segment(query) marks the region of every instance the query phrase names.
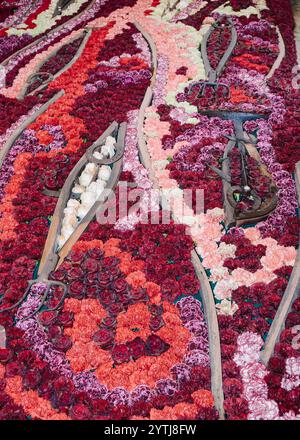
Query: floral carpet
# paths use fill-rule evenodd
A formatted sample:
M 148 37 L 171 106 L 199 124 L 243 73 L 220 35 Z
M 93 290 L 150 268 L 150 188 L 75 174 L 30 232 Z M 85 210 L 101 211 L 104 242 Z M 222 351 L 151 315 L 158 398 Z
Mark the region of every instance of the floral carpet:
M 8 0 L 0 3 L 0 420 L 287 420 L 300 419 L 300 304 L 298 183 L 300 154 L 299 108 L 300 98 L 297 82 L 297 60 L 292 9 L 289 0 L 69 0 Z M 119 128 L 125 123 L 122 158 L 116 157 L 119 140 L 111 134 L 83 170 L 68 199 L 61 210 L 62 229 L 57 233 L 53 254 L 47 251 L 59 208 L 73 171 L 114 121 Z M 115 221 L 103 223 L 97 214 L 86 220 L 100 193 L 108 186 L 118 162 L 122 166 L 113 190 L 117 201 L 126 196 L 131 209 L 125 214 L 117 210 Z M 258 200 L 263 207 L 275 203 L 268 214 L 228 224 L 224 190 L 228 177 L 221 168 L 230 162 L 235 213 L 247 212 Z M 233 34 L 236 41 L 225 66 L 217 71 Z M 245 142 L 236 132 L 237 114 L 244 118 L 241 127 Z M 193 196 L 181 208 L 180 198 L 187 189 Z M 40 276 L 47 265 L 59 255 L 47 277 Z M 207 51 L 211 77 L 208 73 L 203 49 L 208 34 Z M 196 209 L 197 194 L 203 195 L 203 210 Z M 229 141 L 239 148 L 224 156 Z M 163 194 L 161 203 L 152 200 L 155 190 Z M 257 160 L 245 153 L 245 145 L 255 151 Z M 97 180 L 92 179 L 98 163 L 102 163 Z M 170 221 L 163 221 L 168 205 Z M 134 209 L 139 188 L 139 209 Z M 81 233 L 71 240 L 85 221 Z M 70 242 L 66 255 L 61 251 Z M 252 198 L 246 194 L 255 187 Z

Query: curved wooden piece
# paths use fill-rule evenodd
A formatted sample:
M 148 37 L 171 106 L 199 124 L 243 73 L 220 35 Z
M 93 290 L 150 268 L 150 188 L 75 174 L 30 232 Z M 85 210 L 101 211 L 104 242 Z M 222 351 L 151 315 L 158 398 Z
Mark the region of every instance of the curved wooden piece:
M 6 346 L 6 333 L 5 329 L 1 324 L 0 327 L 0 348 L 5 348 Z
M 149 46 L 152 56 L 152 65 L 153 71 L 151 81 L 151 85 L 153 85 L 156 80 L 158 62 L 157 59 L 157 51 L 156 46 L 152 38 L 148 32 L 143 29 L 141 25 L 137 22 L 134 22 L 135 27 L 137 28 L 147 42 Z
M 279 52 L 278 56 L 273 65 L 271 69 L 267 75 L 266 78 L 267 79 L 271 78 L 274 74 L 276 70 L 280 67 L 281 63 L 283 60 L 285 56 L 286 51 L 285 50 L 285 44 L 282 35 L 278 26 L 276 26 L 276 30 L 278 35 L 279 41 Z
M 61 69 L 53 75 L 49 74 L 49 79 L 45 81 L 36 89 L 29 93 L 30 96 L 35 94 L 46 87 L 47 85 L 58 77 L 67 70 L 78 60 L 82 53 L 87 43 L 92 31 L 91 29 L 86 29 L 82 34 L 77 35 L 61 46 L 57 48 L 37 65 L 35 73 L 33 73 L 28 77 L 25 85 L 18 97 L 19 100 L 23 100 L 26 95 L 31 80 L 34 76 L 38 76 L 40 74 L 48 74 L 47 72 L 39 72 L 39 69 L 50 59 L 63 47 L 68 44 L 69 44 L 84 35 L 84 37 L 76 53 L 72 59 Z
M 12 59 L 17 56 L 25 50 L 37 45 L 38 44 L 42 41 L 46 39 L 51 35 L 66 27 L 72 20 L 76 20 L 77 19 L 87 12 L 87 11 L 93 7 L 97 0 L 93 0 L 91 4 L 87 5 L 87 7 L 82 11 L 78 14 L 72 17 L 68 20 L 62 24 L 51 30 L 44 35 L 42 36 L 38 39 L 33 41 L 24 47 L 15 52 L 4 60 L 0 65 L 1 66 L 6 66 L 9 62 Z
M 300 247 L 299 247 L 291 276 L 285 292 L 283 296 L 275 317 L 269 330 L 267 338 L 260 356 L 260 359 L 263 364 L 267 365 L 273 354 L 275 346 L 280 336 L 281 331 L 284 329 L 286 318 L 292 307 L 294 300 L 299 296 L 300 290 Z M 300 206 L 300 162 L 297 162 L 295 170 L 295 176 L 299 208 Z M 299 238 L 299 244 L 300 242 L 300 236 Z
M 205 271 L 195 250 L 193 250 L 191 254 L 193 264 L 201 285 L 201 294 L 208 330 L 209 344 L 211 371 L 211 387 L 214 398 L 216 410 L 218 410 L 220 419 L 224 419 L 224 399 L 223 386 L 222 373 L 221 350 L 219 330 L 217 315 L 213 293 Z
M 47 102 L 40 107 L 35 113 L 28 117 L 12 135 L 7 141 L 4 146 L 2 150 L 0 150 L 0 170 L 1 168 L 4 160 L 10 149 L 22 133 L 30 124 L 36 120 L 38 116 L 39 116 L 46 111 L 51 104 L 52 104 L 62 96 L 64 95 L 64 90 L 62 90 L 57 93 Z
M 95 215 L 100 206 L 105 202 L 107 196 L 100 197 L 92 207 L 85 217 L 81 221 L 73 233 L 59 251 L 56 248 L 56 241 L 60 230 L 63 217 L 63 211 L 70 197 L 73 185 L 77 177 L 88 162 L 89 152 L 94 150 L 94 145 L 103 144 L 107 136 L 118 133 L 117 146 L 117 150 L 124 151 L 124 144 L 126 128 L 126 123 L 121 124 L 119 128 L 117 123 L 113 122 L 108 128 L 80 159 L 70 173 L 60 193 L 50 227 L 41 260 L 38 275 L 38 279 L 41 281 L 48 278 L 49 273 L 56 267 L 58 260 L 60 264 L 71 249 L 73 245 L 79 238 Z M 113 164 L 112 172 L 109 180 L 106 189 L 113 189 L 117 183 L 122 165 L 122 153 L 119 160 Z

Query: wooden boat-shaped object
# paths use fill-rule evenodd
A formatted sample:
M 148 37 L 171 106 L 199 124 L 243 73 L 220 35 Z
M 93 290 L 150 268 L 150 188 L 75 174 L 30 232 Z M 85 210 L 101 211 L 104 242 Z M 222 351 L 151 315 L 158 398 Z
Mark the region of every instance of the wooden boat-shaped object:
M 50 227 L 39 266 L 37 279 L 29 281 L 28 287 L 23 296 L 18 302 L 7 308 L 0 308 L 0 314 L 16 308 L 25 300 L 33 285 L 38 284 L 42 284 L 46 287 L 40 302 L 36 310 L 24 319 L 28 319 L 37 313 L 42 309 L 48 311 L 54 311 L 60 307 L 64 300 L 68 292 L 68 286 L 59 281 L 49 279 L 49 275 L 58 268 L 99 210 L 105 209 L 105 203 L 113 193 L 118 182 L 122 167 L 125 142 L 126 127 L 126 123 L 119 124 L 114 121 L 108 128 L 84 154 L 72 170 L 67 179 L 59 194 L 55 211 L 53 215 Z M 105 190 L 100 193 L 86 211 L 86 213 L 78 221 L 72 232 L 63 243 L 59 244 L 58 239 L 62 232 L 66 215 L 65 210 L 71 199 L 75 201 L 78 196 L 73 193 L 74 187 L 80 183 L 80 178 L 90 163 L 95 170 L 95 174 L 90 180 L 90 184 L 96 180 L 99 170 L 104 166 L 109 167 L 111 171 L 106 181 Z M 98 159 L 101 150 L 108 138 L 115 138 L 115 154 L 111 157 Z M 62 289 L 62 295 L 55 307 L 45 307 L 46 302 L 50 292 L 55 287 Z M 58 194 L 50 194 L 56 196 Z

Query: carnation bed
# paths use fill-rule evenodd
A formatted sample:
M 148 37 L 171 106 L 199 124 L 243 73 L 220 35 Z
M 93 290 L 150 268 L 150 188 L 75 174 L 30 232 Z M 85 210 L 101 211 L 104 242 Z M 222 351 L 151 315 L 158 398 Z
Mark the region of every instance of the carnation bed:
M 297 58 L 292 10 L 289 0 L 117 0 L 37 1 L 0 0 L 0 201 L 0 419 L 75 420 L 150 420 L 281 420 L 300 419 L 300 270 L 298 248 L 299 238 L 300 164 L 299 98 L 295 69 Z M 235 43 L 222 70 L 214 77 L 208 75 L 203 44 L 208 37 L 207 55 L 213 71 L 229 46 L 230 30 Z M 115 221 L 100 221 L 108 202 L 128 199 L 129 211 L 117 209 Z M 250 218 L 247 204 L 259 201 L 270 210 L 266 214 Z M 184 212 L 179 199 L 186 189 L 192 190 L 192 199 L 184 202 Z M 241 140 L 234 117 L 244 114 Z M 197 211 L 195 194 L 204 195 L 203 210 Z M 229 141 L 238 147 L 238 152 L 224 156 Z M 237 209 L 249 214 L 245 221 L 237 221 Z M 237 154 L 248 158 L 248 166 L 237 161 Z M 231 163 L 231 181 L 229 185 L 225 165 Z M 261 167 L 247 154 L 254 151 Z M 226 193 L 234 184 L 230 205 Z M 171 221 L 164 221 L 168 205 Z M 161 202 L 152 198 L 160 190 Z

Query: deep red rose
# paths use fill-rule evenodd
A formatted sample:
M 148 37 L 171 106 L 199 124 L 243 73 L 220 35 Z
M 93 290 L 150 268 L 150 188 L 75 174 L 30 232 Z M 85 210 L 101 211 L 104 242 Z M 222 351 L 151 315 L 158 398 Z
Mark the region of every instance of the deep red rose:
M 150 322 L 150 329 L 155 332 L 161 328 L 161 327 L 165 325 L 163 318 L 160 316 L 152 316 Z
M 74 281 L 70 284 L 69 289 L 70 295 L 75 298 L 83 298 L 85 294 L 85 288 L 84 284 L 80 281 Z
M 50 325 L 48 329 L 48 335 L 49 339 L 54 339 L 59 337 L 62 333 L 62 331 L 59 325 Z
M 23 374 L 22 373 L 22 367 L 20 363 L 18 362 L 8 362 L 6 366 L 6 377 L 11 377 L 19 375 Z
M 59 312 L 53 311 L 43 311 L 38 314 L 38 319 L 40 323 L 44 326 L 49 326 L 49 325 L 54 323 L 57 317 L 58 313 Z
M 198 420 L 217 420 L 219 419 L 217 410 L 214 408 L 200 407 L 199 410 L 197 417 Z
M 131 355 L 133 359 L 137 359 L 142 356 L 146 354 L 146 348 L 145 343 L 140 337 L 136 337 L 135 339 L 127 343 L 127 345 L 130 351 Z
M 271 371 L 275 373 L 281 374 L 284 373 L 285 369 L 285 361 L 286 360 L 275 357 L 272 357 L 269 362 L 268 366 L 270 370 Z
M 88 255 L 92 258 L 98 260 L 102 259 L 103 255 L 104 255 L 103 250 L 102 250 L 99 248 L 93 248 L 88 251 Z
M 240 374 L 239 373 L 239 369 L 238 367 L 233 360 L 229 360 L 225 362 L 224 362 L 222 366 L 223 373 L 225 377 L 230 378 L 238 378 Z
M 105 306 L 110 305 L 115 301 L 115 296 L 112 291 L 108 290 L 101 290 L 99 293 L 99 299 L 101 303 Z
M 243 384 L 241 380 L 233 378 L 228 378 L 223 381 L 223 387 L 224 393 L 226 397 L 238 397 L 242 394 L 243 388 Z
M 36 389 L 38 386 L 41 380 L 41 373 L 36 369 L 31 369 L 33 370 L 28 370 L 25 374 L 23 378 L 23 384 L 26 389 Z
M 69 336 L 65 335 L 61 335 L 57 337 L 52 341 L 54 346 L 57 350 L 63 351 L 65 352 L 69 350 L 73 344 L 71 339 Z
M 106 317 L 102 319 L 101 323 L 101 327 L 105 327 L 109 329 L 113 329 L 116 325 L 117 322 L 115 318 L 113 317 Z
M 131 354 L 129 349 L 127 345 L 125 344 L 117 344 L 119 345 L 115 345 L 112 351 L 112 357 L 114 361 L 116 364 L 120 364 L 122 363 L 127 362 L 130 360 L 130 356 Z
M 114 339 L 114 335 L 112 331 L 104 328 L 102 328 L 96 332 L 93 336 L 93 341 L 103 349 L 107 349 L 111 347 Z
M 82 267 L 75 266 L 69 271 L 68 272 L 68 278 L 69 280 L 82 279 L 84 275 L 84 271 L 80 268 Z
M 152 334 L 147 338 L 146 343 L 146 350 L 148 355 L 154 356 L 158 356 L 168 350 L 170 346 L 165 342 L 157 335 Z
M 108 310 L 107 310 L 110 316 L 116 316 L 124 310 L 123 304 L 119 303 L 114 303 L 109 306 Z

